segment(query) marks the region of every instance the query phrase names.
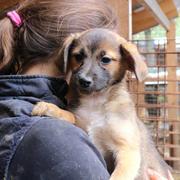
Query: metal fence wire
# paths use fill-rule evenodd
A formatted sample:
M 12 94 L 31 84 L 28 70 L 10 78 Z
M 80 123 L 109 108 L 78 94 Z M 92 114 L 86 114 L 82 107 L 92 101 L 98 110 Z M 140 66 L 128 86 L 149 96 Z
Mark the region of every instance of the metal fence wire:
M 134 41 L 138 48 L 141 53 L 145 58 L 146 62 L 148 66 L 148 76 L 146 80 L 142 83 L 138 83 L 133 74 L 128 74 L 128 84 L 129 90 L 133 97 L 136 104 L 137 111 L 139 118 L 145 122 L 149 128 L 152 134 L 152 136 L 160 153 L 168 163 L 173 169 L 174 173 L 180 173 L 180 41 L 179 43 L 172 39 L 168 40 L 164 39 L 165 40 L 146 40 Z M 169 51 L 167 44 L 171 43 L 175 45 L 174 51 Z

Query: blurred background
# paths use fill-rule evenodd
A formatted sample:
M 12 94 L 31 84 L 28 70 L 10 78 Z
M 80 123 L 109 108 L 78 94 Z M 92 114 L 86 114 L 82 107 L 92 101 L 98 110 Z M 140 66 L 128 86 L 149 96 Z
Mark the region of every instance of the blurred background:
M 121 35 L 138 45 L 139 50 L 144 56 L 148 66 L 149 74 L 147 79 L 142 83 L 137 83 L 137 82 L 133 74 L 128 74 L 128 87 L 136 103 L 137 112 L 141 120 L 145 122 L 149 128 L 159 151 L 163 157 L 173 169 L 173 173 L 176 180 L 180 180 L 180 19 L 179 15 L 180 9 L 180 0 L 108 0 L 115 9 L 119 17 L 120 27 L 119 31 Z

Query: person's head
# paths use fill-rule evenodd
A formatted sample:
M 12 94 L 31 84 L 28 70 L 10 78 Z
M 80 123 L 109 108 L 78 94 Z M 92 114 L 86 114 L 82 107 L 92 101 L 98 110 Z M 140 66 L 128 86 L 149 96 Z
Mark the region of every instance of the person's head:
M 25 65 L 38 61 L 40 59 L 45 61 L 49 57 L 53 56 L 61 47 L 64 41 L 64 39 L 72 33 L 79 32 L 89 29 L 94 28 L 105 28 L 113 30 L 117 30 L 117 20 L 111 8 L 106 4 L 108 3 L 103 0 L 45 0 L 27 0 L 20 4 L 15 10 L 20 16 L 23 21 L 22 25 L 19 27 L 15 27 L 9 17 L 5 16 L 0 22 L 0 74 L 14 74 L 24 68 Z

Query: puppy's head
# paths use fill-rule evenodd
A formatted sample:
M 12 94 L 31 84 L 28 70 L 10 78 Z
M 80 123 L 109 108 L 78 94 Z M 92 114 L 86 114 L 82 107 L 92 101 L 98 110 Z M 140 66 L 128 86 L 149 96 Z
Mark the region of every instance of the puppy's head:
M 63 56 L 64 61 L 62 66 L 65 73 L 72 71 L 71 80 L 76 86 L 80 92 L 88 94 L 90 93 L 99 91 L 118 82 L 120 82 L 124 77 L 126 70 L 134 72 L 138 80 L 141 81 L 146 77 L 147 73 L 147 67 L 143 60 L 143 57 L 139 53 L 136 46 L 125 40 L 115 33 L 106 29 L 92 29 L 79 34 L 75 34 L 67 39 L 61 52 Z

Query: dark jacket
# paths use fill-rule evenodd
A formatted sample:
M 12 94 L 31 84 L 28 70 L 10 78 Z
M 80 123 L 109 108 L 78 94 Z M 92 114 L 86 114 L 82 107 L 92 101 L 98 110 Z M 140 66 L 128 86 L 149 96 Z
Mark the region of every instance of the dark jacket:
M 65 108 L 65 101 L 64 97 L 67 91 L 67 86 L 66 82 L 62 79 L 58 78 L 53 78 L 38 76 L 0 76 L 0 180 L 1 180 L 6 176 L 10 162 L 19 144 L 23 138 L 26 132 L 31 128 L 33 124 L 42 119 L 41 117 L 32 117 L 31 114 L 32 109 L 35 104 L 40 101 L 44 101 L 56 104 L 57 105 L 62 108 Z

